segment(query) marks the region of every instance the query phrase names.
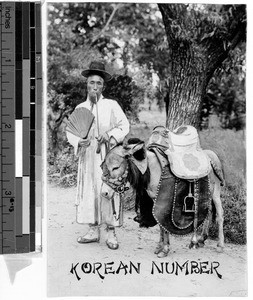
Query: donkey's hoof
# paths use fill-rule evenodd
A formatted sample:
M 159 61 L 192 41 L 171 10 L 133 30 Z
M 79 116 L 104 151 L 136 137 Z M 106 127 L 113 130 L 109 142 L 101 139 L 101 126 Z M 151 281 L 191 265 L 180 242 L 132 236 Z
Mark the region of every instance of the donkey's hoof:
M 202 248 L 205 246 L 205 242 L 201 240 L 198 241 L 198 245 L 201 249 Z
M 163 258 L 168 256 L 169 250 L 162 249 L 157 255 L 158 258 Z
M 163 249 L 163 245 L 160 245 L 158 244 L 155 249 L 154 254 L 156 254 L 160 253 Z
M 224 252 L 224 246 L 220 246 L 218 243 L 217 248 L 217 252 L 222 253 Z
M 190 250 L 191 249 L 195 249 L 199 248 L 199 243 L 197 242 L 198 243 L 194 242 L 191 242 L 189 245 Z

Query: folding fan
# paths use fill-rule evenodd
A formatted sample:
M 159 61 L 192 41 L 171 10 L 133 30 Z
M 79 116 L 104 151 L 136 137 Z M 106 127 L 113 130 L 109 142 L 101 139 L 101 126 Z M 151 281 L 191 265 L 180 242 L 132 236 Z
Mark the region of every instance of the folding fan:
M 81 107 L 74 110 L 74 111 L 69 117 L 66 129 L 69 132 L 81 138 L 85 138 L 87 137 L 95 117 L 91 112 L 91 111 L 86 108 Z

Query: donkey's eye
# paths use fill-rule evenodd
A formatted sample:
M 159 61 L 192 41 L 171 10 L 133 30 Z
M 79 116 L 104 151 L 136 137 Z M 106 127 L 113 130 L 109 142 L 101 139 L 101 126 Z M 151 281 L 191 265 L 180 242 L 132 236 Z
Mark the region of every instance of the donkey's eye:
M 119 169 L 119 167 L 115 167 L 111 170 L 114 171 L 116 170 Z

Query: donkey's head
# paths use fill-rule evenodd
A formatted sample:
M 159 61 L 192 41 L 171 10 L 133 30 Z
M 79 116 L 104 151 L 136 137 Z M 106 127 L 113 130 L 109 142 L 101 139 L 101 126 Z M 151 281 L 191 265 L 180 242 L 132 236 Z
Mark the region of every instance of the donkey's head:
M 136 189 L 139 183 L 141 174 L 145 173 L 147 169 L 147 162 L 145 146 L 144 142 L 138 139 L 130 139 L 127 144 L 119 144 L 112 148 L 107 154 L 101 166 L 103 172 L 102 177 L 103 183 L 101 191 L 101 195 L 106 198 L 111 199 L 115 192 L 123 194 L 129 184 Z

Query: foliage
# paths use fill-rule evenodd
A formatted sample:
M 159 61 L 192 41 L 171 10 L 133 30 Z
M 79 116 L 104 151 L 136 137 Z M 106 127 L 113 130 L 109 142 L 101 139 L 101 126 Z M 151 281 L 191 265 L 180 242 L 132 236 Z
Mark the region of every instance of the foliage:
M 215 114 L 219 116 L 222 128 L 227 128 L 239 130 L 245 128 L 245 115 L 246 111 L 245 90 L 246 70 L 245 63 L 246 59 L 245 54 L 245 43 L 239 45 L 241 46 L 233 50 L 227 60 L 225 60 L 221 67 L 216 71 L 209 84 L 207 90 L 208 91 L 204 99 L 203 107 L 202 108 L 201 120 L 203 123 L 210 114 Z
M 218 155 L 222 163 L 225 177 L 225 185 L 222 189 L 221 199 L 224 211 L 224 235 L 226 241 L 239 244 L 246 244 L 246 181 L 245 177 L 246 171 L 246 154 L 244 133 L 242 131 L 222 130 L 203 130 L 200 134 L 201 145 L 203 149 L 211 149 Z M 212 224 L 210 231 L 210 235 L 213 239 L 217 237 L 217 224 Z
M 203 149 L 211 149 L 217 154 L 220 159 L 222 163 L 225 176 L 226 186 L 233 186 L 237 184 L 240 186 L 245 186 L 246 168 L 246 160 L 245 137 L 245 132 L 241 131 L 236 132 L 232 130 L 226 130 L 219 129 L 215 130 L 203 130 L 200 134 L 200 143 Z
M 138 120 L 138 114 L 139 104 L 143 103 L 144 97 L 144 89 L 136 84 L 132 79 L 132 78 L 127 75 L 118 75 L 120 76 L 115 76 L 107 83 L 106 88 L 103 94 L 106 97 L 117 100 L 129 119 L 133 119 Z
M 58 185 L 62 187 L 69 187 L 76 186 L 77 174 L 78 159 L 75 156 L 73 152 L 73 148 L 69 145 L 68 145 L 60 152 L 52 153 L 54 152 L 48 152 L 48 168 L 47 172 L 48 178 L 49 183 Z
M 221 198 L 224 211 L 224 232 L 225 242 L 228 242 L 236 244 L 247 244 L 247 231 L 246 208 L 246 190 L 245 186 L 234 185 L 236 186 L 225 187 L 222 192 Z M 211 223 L 210 230 L 209 234 L 211 238 L 218 238 L 218 227 L 216 223 Z

